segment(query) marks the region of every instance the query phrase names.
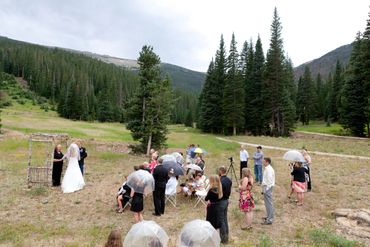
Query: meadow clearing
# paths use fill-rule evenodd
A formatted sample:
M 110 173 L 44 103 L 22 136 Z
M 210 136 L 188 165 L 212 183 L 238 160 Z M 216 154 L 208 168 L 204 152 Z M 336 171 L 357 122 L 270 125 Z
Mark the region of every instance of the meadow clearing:
M 20 105 L 16 104 L 3 110 L 2 121 L 5 132 L 0 139 L 0 246 L 102 246 L 111 230 L 117 228 L 125 235 L 133 223 L 133 215 L 128 209 L 122 214 L 115 213 L 114 209 L 116 192 L 123 180 L 123 176 L 129 174 L 134 166 L 146 161 L 146 157 L 126 153 L 126 145 L 133 142 L 129 133 L 121 123 L 91 123 L 67 120 L 57 117 L 56 112 L 45 112 L 30 104 Z M 304 207 L 297 207 L 293 200 L 288 199 L 290 176 L 287 162 L 282 159 L 284 151 L 264 149 L 265 156 L 271 157 L 276 174 L 276 187 L 274 193 L 276 217 L 273 226 L 261 226 L 260 222 L 265 213 L 259 186 L 254 187 L 256 204 L 254 219 L 254 227 L 252 231 L 242 231 L 240 228 L 243 215 L 238 208 L 238 192 L 233 190 L 229 212 L 229 220 L 231 237 L 229 246 L 368 246 L 370 243 L 363 239 L 349 240 L 352 236 L 345 236 L 336 231 L 336 222 L 331 213 L 335 208 L 370 208 L 370 161 L 317 155 L 312 155 L 313 162 L 312 171 L 313 191 L 306 194 Z M 62 194 L 60 188 L 44 187 L 27 188 L 26 178 L 27 170 L 28 141 L 27 136 L 34 132 L 49 132 L 68 133 L 74 138 L 82 138 L 90 156 L 86 160 L 86 187 L 81 191 L 70 194 Z M 239 168 L 238 159 L 239 147 L 238 143 L 221 141 L 216 136 L 203 134 L 193 129 L 180 126 L 170 126 L 170 133 L 168 137 L 168 151 L 184 150 L 189 143 L 199 144 L 209 152 L 205 157 L 206 163 L 206 175 L 214 174 L 219 165 L 229 165 L 228 157 L 234 156 L 237 173 Z M 370 156 L 370 144 L 368 140 L 351 140 L 323 137 L 304 136 L 291 138 L 282 138 L 238 136 L 228 138 L 234 141 L 242 141 L 264 145 L 292 148 L 300 148 L 305 145 L 309 150 L 355 155 Z M 195 200 L 178 196 L 177 209 L 168 204 L 165 215 L 157 218 L 151 214 L 153 210 L 152 197 L 145 198 L 144 219 L 154 220 L 165 229 L 173 246 L 184 223 L 197 218 L 205 219 L 205 208 L 200 205 L 194 209 Z M 40 153 L 35 154 L 36 161 L 42 162 L 42 147 Z M 253 154 L 255 148 L 247 147 L 249 154 Z M 115 146 L 122 147 L 114 150 Z

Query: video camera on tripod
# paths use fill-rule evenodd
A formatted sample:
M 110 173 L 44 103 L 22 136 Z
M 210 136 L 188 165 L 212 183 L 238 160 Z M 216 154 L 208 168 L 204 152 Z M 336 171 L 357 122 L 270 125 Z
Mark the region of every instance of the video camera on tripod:
M 238 183 L 238 179 L 235 171 L 233 157 L 229 157 L 228 159 L 230 162 L 230 164 L 227 170 L 226 175 L 228 175 L 230 171 L 230 174 L 231 172 L 230 178 L 232 181 L 234 177 L 235 179 L 235 185 L 239 184 Z

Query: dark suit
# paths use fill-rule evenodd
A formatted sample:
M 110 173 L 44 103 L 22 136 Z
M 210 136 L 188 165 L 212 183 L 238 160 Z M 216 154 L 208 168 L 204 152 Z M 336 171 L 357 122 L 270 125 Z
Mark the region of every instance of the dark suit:
M 153 172 L 153 176 L 155 181 L 155 189 L 153 192 L 153 198 L 155 209 L 155 214 L 158 215 L 164 214 L 165 208 L 165 191 L 167 182 L 169 178 L 168 175 L 168 170 L 161 165 L 157 165 L 154 170 Z
M 79 164 L 82 175 L 84 174 L 84 160 L 87 156 L 86 148 L 82 147 L 79 148 L 80 153 L 80 157 Z

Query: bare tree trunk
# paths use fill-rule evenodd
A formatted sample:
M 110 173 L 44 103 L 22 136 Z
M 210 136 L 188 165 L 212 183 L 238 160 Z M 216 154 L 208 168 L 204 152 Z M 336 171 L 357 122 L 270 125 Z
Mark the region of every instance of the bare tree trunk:
M 148 139 L 147 150 L 146 155 L 149 156 L 151 148 L 152 137 L 152 133 L 151 132 Z
M 233 127 L 233 136 L 236 136 L 237 132 L 237 129 L 235 125 Z

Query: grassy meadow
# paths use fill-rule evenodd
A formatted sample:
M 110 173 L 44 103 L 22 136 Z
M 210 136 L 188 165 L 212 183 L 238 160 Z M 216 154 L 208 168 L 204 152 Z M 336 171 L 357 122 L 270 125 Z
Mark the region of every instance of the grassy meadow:
M 0 139 L 0 246 L 103 246 L 111 229 L 119 228 L 124 237 L 133 223 L 133 214 L 127 209 L 122 215 L 114 212 L 116 191 L 123 181 L 123 177 L 132 171 L 132 167 L 146 161 L 147 157 L 132 155 L 112 149 L 112 145 L 126 145 L 133 142 L 129 133 L 121 123 L 90 123 L 61 119 L 52 111 L 46 112 L 31 104 L 20 105 L 15 103 L 12 107 L 4 109 L 2 115 L 3 126 L 6 130 Z M 276 174 L 276 186 L 274 194 L 276 218 L 273 226 L 261 226 L 260 222 L 265 212 L 259 186 L 254 187 L 256 206 L 254 213 L 254 226 L 252 231 L 242 231 L 240 227 L 244 216 L 238 209 L 238 192 L 233 190 L 229 211 L 230 239 L 230 246 L 363 246 L 370 244 L 359 240 L 355 241 L 347 240 L 336 231 L 336 224 L 331 212 L 336 208 L 370 208 L 370 190 L 366 189 L 370 187 L 370 161 L 313 155 L 312 175 L 313 191 L 306 194 L 304 207 L 297 207 L 293 200 L 288 199 L 290 176 L 287 162 L 282 159 L 283 151 L 263 149 L 265 156 L 271 157 Z M 68 133 L 74 138 L 82 138 L 90 156 L 86 159 L 86 187 L 81 191 L 70 194 L 63 194 L 59 188 L 45 187 L 27 187 L 26 178 L 27 173 L 28 135 L 34 132 L 57 132 Z M 189 143 L 199 144 L 209 152 L 205 155 L 207 176 L 213 174 L 218 166 L 229 164 L 228 157 L 232 156 L 238 161 L 239 144 L 218 140 L 217 136 L 203 134 L 194 129 L 181 126 L 169 126 L 170 132 L 168 139 L 168 152 L 175 150 L 184 150 Z M 280 147 L 301 148 L 304 144 L 309 150 L 370 156 L 370 146 L 368 141 L 352 141 L 338 139 L 305 137 L 297 138 L 280 138 L 240 136 L 229 138 L 232 140 Z M 153 207 L 151 195 L 145 200 L 144 219 L 154 220 L 165 229 L 173 246 L 185 222 L 198 218 L 205 219 L 205 208 L 201 205 L 194 209 L 195 200 L 179 195 L 177 209 L 168 204 L 165 215 L 158 218 L 152 216 Z M 44 148 L 41 144 L 35 146 L 35 162 L 42 164 Z M 254 148 L 247 148 L 250 155 L 254 152 Z M 238 173 L 239 166 L 236 162 L 235 167 Z

